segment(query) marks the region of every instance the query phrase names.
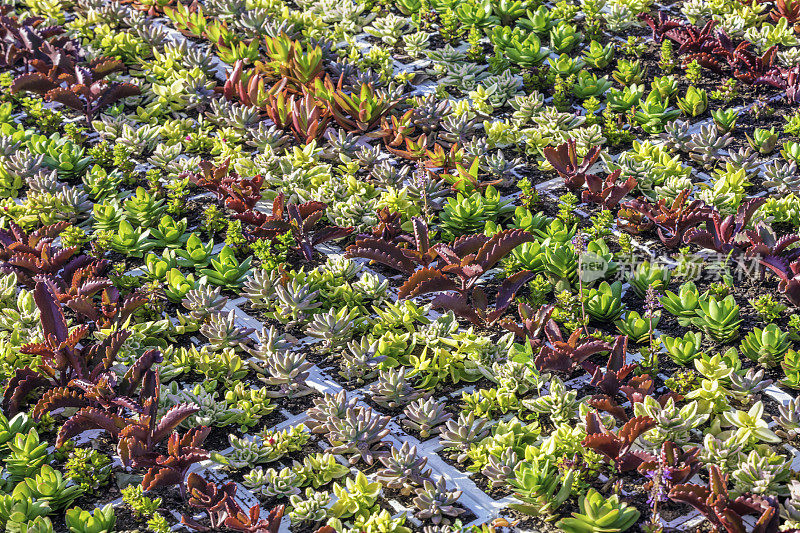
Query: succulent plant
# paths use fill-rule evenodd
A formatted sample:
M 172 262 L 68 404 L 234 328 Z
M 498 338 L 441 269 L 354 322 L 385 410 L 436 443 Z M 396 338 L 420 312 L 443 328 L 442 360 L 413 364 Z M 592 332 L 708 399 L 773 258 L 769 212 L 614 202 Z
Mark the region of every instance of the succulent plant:
M 202 322 L 211 315 L 220 314 L 228 301 L 227 297 L 221 296 L 219 287 L 212 287 L 206 284 L 201 283 L 198 287 L 187 292 L 181 304 L 189 311 L 189 315 L 198 322 Z
M 337 133 L 334 134 L 329 131 L 327 136 L 328 142 L 334 152 L 334 153 L 343 155 L 347 157 L 353 157 L 357 149 L 359 137 L 355 132 L 348 132 L 341 128 Z
M 702 333 L 689 331 L 683 338 L 665 336 L 661 337 L 661 341 L 666 349 L 669 356 L 676 364 L 687 365 L 697 358 L 704 354 L 699 351 L 702 343 Z
M 709 433 L 704 436 L 700 457 L 701 461 L 707 465 L 717 465 L 724 472 L 731 472 L 740 464 L 743 457 L 743 451 L 745 443 L 735 438 L 722 441 Z
M 571 517 L 560 520 L 556 525 L 567 533 L 578 533 L 588 531 L 624 531 L 631 527 L 639 518 L 640 512 L 634 507 L 620 501 L 616 494 L 606 499 L 594 489 L 589 489 L 585 496 L 579 499 L 579 512 L 573 512 Z
M 441 475 L 435 483 L 429 480 L 425 480 L 423 487 L 417 490 L 417 496 L 412 500 L 418 511 L 415 515 L 418 519 L 429 520 L 434 524 L 446 524 L 450 523 L 449 517 L 457 517 L 466 511 L 454 505 L 460 497 L 463 491 L 458 490 L 447 490 L 445 477 Z
M 342 360 L 341 366 L 339 374 L 346 379 L 355 380 L 360 384 L 374 377 L 378 372 L 378 368 L 381 362 L 387 358 L 384 356 L 375 356 L 379 345 L 378 341 L 374 341 L 370 342 L 367 337 L 363 337 L 358 341 L 352 341 L 348 343 L 346 348 L 341 352 Z
M 402 494 L 407 495 L 411 494 L 413 487 L 422 485 L 426 480 L 430 480 L 431 468 L 426 469 L 427 458 L 417 456 L 417 448 L 406 442 L 400 448 L 392 447 L 390 454 L 379 458 L 384 467 L 376 473 L 376 478 L 382 482 L 386 487 L 400 490 Z
M 371 397 L 374 402 L 383 407 L 394 409 L 407 404 L 423 396 L 425 392 L 416 390 L 408 381 L 406 374 L 407 368 L 402 366 L 396 369 L 389 369 L 380 371 L 378 380 L 370 386 Z
M 304 497 L 296 494 L 289 497 L 292 510 L 288 513 L 293 525 L 305 522 L 321 522 L 327 518 L 327 509 L 331 500 L 329 491 L 318 491 L 309 487 L 305 489 Z
M 378 510 L 375 503 L 381 492 L 381 484 L 378 482 L 370 482 L 364 474 L 365 473 L 359 471 L 354 478 L 350 477 L 346 478 L 344 486 L 335 481 L 333 487 L 333 492 L 337 499 L 336 503 L 330 508 L 330 514 L 335 517 L 340 518 L 346 518 L 355 515 L 365 516 L 376 513 Z
M 287 350 L 273 353 L 263 359 L 265 372 L 269 376 L 262 379 L 267 385 L 278 386 L 279 390 L 269 392 L 270 397 L 280 397 L 295 398 L 312 393 L 314 389 L 309 386 L 306 381 L 309 375 L 309 369 L 313 368 L 313 363 L 308 362 L 304 354 Z
M 227 315 L 222 313 L 213 313 L 209 315 L 207 321 L 200 326 L 200 331 L 209 341 L 214 350 L 221 350 L 228 347 L 247 347 L 253 344 L 250 334 L 254 332 L 254 329 L 236 325 L 235 310 L 232 309 Z
M 741 349 L 742 353 L 750 359 L 769 367 L 774 367 L 779 365 L 783 361 L 783 357 L 790 347 L 790 343 L 788 340 L 788 333 L 783 332 L 776 324 L 772 323 L 763 328 L 756 328 L 742 339 Z
M 316 301 L 319 291 L 310 289 L 309 287 L 296 280 L 292 280 L 284 285 L 280 284 L 275 286 L 275 311 L 273 315 L 275 319 L 280 321 L 290 327 L 297 324 L 304 323 L 311 315 L 310 311 L 319 308 L 322 302 Z
M 197 412 L 190 416 L 181 424 L 185 427 L 214 426 L 222 427 L 238 423 L 242 413 L 241 409 L 231 407 L 225 402 L 220 400 L 216 391 L 210 391 L 198 384 L 190 389 L 179 390 L 177 382 L 173 382 L 164 390 L 165 407 L 184 404 L 196 406 Z
M 800 523 L 800 481 L 796 480 L 791 480 L 788 485 L 789 494 L 790 496 L 784 504 L 787 521 L 786 525 L 789 527 L 797 527 Z
M 544 395 L 532 400 L 524 400 L 523 403 L 526 407 L 538 413 L 548 415 L 554 424 L 559 424 L 570 421 L 577 415 L 579 406 L 581 402 L 577 398 L 577 390 L 568 390 L 565 384 L 557 377 L 553 377 L 550 382 L 550 391 L 548 395 Z
M 773 421 L 782 429 L 776 429 L 776 434 L 781 437 L 792 440 L 796 438 L 800 433 L 800 399 L 792 398 L 785 404 L 778 405 L 779 416 L 772 416 Z
M 402 187 L 403 182 L 408 178 L 411 167 L 407 166 L 401 166 L 393 165 L 389 160 L 383 160 L 373 166 L 370 171 L 370 175 L 375 181 L 378 186 L 386 188 L 389 187 Z
M 254 308 L 269 308 L 274 298 L 279 278 L 279 273 L 275 270 L 258 269 L 253 271 L 244 282 L 242 293 L 249 301 Z
M 253 355 L 259 359 L 264 360 L 273 355 L 292 349 L 296 343 L 296 339 L 284 333 L 278 331 L 276 327 L 273 325 L 268 328 L 266 326 L 262 328 L 261 332 L 257 334 L 258 343 L 253 351 Z
M 730 377 L 732 389 L 735 393 L 743 394 L 748 397 L 758 394 L 762 392 L 774 382 L 770 379 L 764 379 L 764 369 L 757 370 L 751 367 L 744 375 L 736 373 L 732 373 Z
M 492 454 L 489 455 L 489 463 L 483 468 L 482 472 L 490 481 L 493 487 L 505 486 L 515 476 L 514 472 L 520 461 L 516 453 L 513 449 L 507 449 L 502 451 L 499 457 Z
M 379 159 L 382 152 L 381 147 L 376 145 L 377 146 L 371 147 L 365 146 L 360 148 L 356 153 L 356 158 L 365 168 L 371 168 Z
M 83 510 L 79 507 L 75 507 L 66 511 L 65 516 L 65 520 L 67 525 L 71 531 L 89 531 L 97 533 L 110 533 L 114 531 L 114 527 L 116 523 L 116 518 L 113 506 L 110 503 L 101 508 L 95 508 L 92 512 Z
M 235 468 L 253 467 L 258 464 L 273 462 L 294 451 L 299 451 L 308 441 L 310 436 L 301 425 L 282 430 L 272 430 L 261 433 L 257 436 L 247 436 L 240 438 L 233 434 L 227 436 L 232 449 L 225 457 L 226 463 Z
M 690 157 L 708 168 L 713 167 L 720 155 L 721 151 L 733 142 L 733 138 L 727 133 L 721 135 L 715 125 L 701 126 L 699 132 L 691 135 L 690 141 L 685 145 L 690 151 Z
M 83 488 L 79 485 L 77 485 L 64 478 L 61 472 L 48 465 L 42 465 L 40 472 L 33 477 L 25 479 L 24 482 L 30 491 L 30 497 L 41 503 L 45 503 L 55 510 L 59 510 L 69 506 L 78 497 L 83 493 Z
M 314 433 L 323 433 L 329 430 L 327 424 L 330 420 L 333 424 L 346 416 L 348 410 L 356 407 L 357 399 L 353 398 L 348 399 L 346 392 L 343 390 L 336 394 L 325 393 L 320 397 L 314 399 L 314 405 L 307 412 L 307 420 L 303 423 Z
M 332 309 L 328 311 L 315 314 L 312 319 L 307 325 L 305 331 L 307 335 L 323 340 L 323 346 L 325 350 L 329 350 L 335 347 L 345 344 L 350 338 L 359 321 L 356 309 L 350 310 L 343 306 L 340 310 Z
M 746 174 L 752 173 L 758 169 L 759 165 L 757 158 L 757 154 L 750 149 L 751 148 L 746 146 L 736 151 L 729 151 L 728 155 L 726 159 L 733 167 L 744 170 Z
M 302 476 L 298 475 L 292 468 L 286 467 L 279 470 L 272 468 L 265 470 L 259 467 L 244 475 L 244 485 L 252 490 L 266 497 L 289 497 L 300 493 L 300 487 L 303 481 Z
M 382 448 L 386 445 L 381 440 L 389 434 L 387 426 L 389 422 L 389 417 L 378 415 L 374 415 L 372 409 L 368 407 L 348 408 L 344 417 L 339 420 L 329 420 L 327 424 L 329 431 L 325 438 L 333 445 L 330 453 L 351 455 L 349 460 L 352 465 L 362 459 L 368 464 L 372 464 L 376 458 L 386 453 Z
M 777 444 L 782 440 L 775 433 L 768 428 L 768 424 L 763 418 L 764 404 L 760 401 L 753 404 L 748 411 L 736 410 L 734 409 L 722 414 L 723 424 L 733 427 L 733 436 L 738 440 L 747 444 L 752 444 L 763 442 Z
M 270 150 L 277 153 L 290 141 L 291 137 L 273 124 L 271 125 L 264 121 L 258 123 L 257 128 L 251 128 L 249 131 L 249 137 L 246 143 L 260 150 L 266 150 L 268 146 Z
M 332 454 L 326 452 L 308 455 L 303 458 L 302 464 L 295 461 L 293 463 L 293 468 L 305 478 L 304 484 L 310 483 L 314 488 L 318 488 L 329 483 L 332 480 L 341 478 L 349 473 L 350 469 L 346 466 L 340 463 Z
M 727 343 L 739 336 L 739 326 L 742 321 L 739 312 L 739 307 L 731 294 L 720 300 L 713 296 L 698 302 L 699 307 L 696 311 L 699 317 L 693 319 L 692 323 L 703 329 L 705 333 L 718 342 Z M 759 354 L 756 348 L 753 353 Z
M 463 462 L 467 457 L 464 452 L 468 449 L 472 443 L 478 442 L 489 434 L 489 429 L 486 427 L 489 421 L 481 418 L 476 418 L 473 411 L 466 415 L 462 411 L 457 420 L 449 420 L 446 424 L 445 429 L 441 430 L 440 443 L 446 448 L 456 448 L 462 452 L 459 456 L 459 462 Z
M 797 190 L 800 185 L 800 177 L 798 177 L 797 168 L 794 162 L 780 164 L 776 159 L 767 164 L 764 169 L 764 177 L 766 178 L 762 184 L 766 187 L 775 188 L 776 192 L 780 194 L 787 194 Z
M 670 398 L 662 405 L 651 396 L 646 396 L 643 402 L 635 402 L 634 407 L 635 416 L 644 416 L 652 418 L 656 422 L 656 426 L 643 435 L 644 442 L 653 447 L 660 447 L 667 439 L 678 445 L 683 445 L 689 442 L 691 429 L 698 427 L 708 419 L 709 415 L 699 412 L 699 406 L 697 401 L 690 402 L 679 409 L 675 404 L 674 399 Z
M 784 457 L 772 452 L 762 454 L 753 449 L 731 474 L 734 486 L 732 493 L 736 495 L 748 493 L 753 494 L 786 496 L 789 492 L 787 485 L 791 475 L 791 462 Z
M 446 423 L 452 418 L 451 414 L 445 411 L 445 406 L 441 403 L 429 397 L 428 399 L 419 398 L 410 402 L 403 411 L 406 417 L 403 421 L 403 426 L 412 430 L 417 431 L 422 439 L 427 439 L 433 434 L 439 433 L 441 429 L 440 426 Z

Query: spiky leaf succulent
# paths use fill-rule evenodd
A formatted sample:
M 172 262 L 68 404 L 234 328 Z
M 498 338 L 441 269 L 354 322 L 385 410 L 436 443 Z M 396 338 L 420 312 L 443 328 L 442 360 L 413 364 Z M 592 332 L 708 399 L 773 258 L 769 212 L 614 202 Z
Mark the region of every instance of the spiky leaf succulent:
M 406 376 L 407 368 L 402 366 L 396 369 L 381 370 L 377 381 L 371 385 L 370 390 L 372 394 L 371 398 L 379 405 L 385 407 L 392 409 L 402 406 L 423 396 L 425 392 L 416 390 L 410 383 Z
M 214 313 L 209 316 L 207 321 L 200 327 L 200 331 L 208 340 L 211 346 L 216 350 L 221 350 L 228 347 L 235 348 L 242 347 L 247 347 L 253 344 L 250 334 L 253 333 L 254 329 L 236 325 L 235 310 L 232 309 L 227 315 L 222 313 Z
M 213 314 L 221 313 L 228 300 L 226 296 L 221 296 L 219 287 L 213 287 L 202 283 L 196 288 L 188 291 L 181 304 L 189 311 L 189 315 L 198 322 L 202 322 L 208 317 Z
M 436 483 L 425 479 L 423 487 L 417 490 L 417 496 L 412 500 L 418 511 L 415 515 L 417 518 L 429 520 L 434 524 L 450 524 L 450 517 L 456 517 L 464 513 L 465 510 L 454 505 L 460 497 L 463 491 L 458 490 L 448 490 L 444 476 L 440 476 Z
M 420 398 L 413 401 L 403 410 L 406 417 L 403 421 L 403 426 L 419 433 L 422 439 L 428 439 L 431 435 L 440 432 L 440 426 L 444 424 L 452 418 L 452 414 L 446 412 L 445 407 L 442 403 L 438 402 L 432 398 L 425 399 Z
M 476 418 L 473 411 L 466 415 L 462 411 L 457 420 L 451 420 L 446 423 L 446 427 L 441 431 L 440 442 L 445 448 L 456 448 L 462 452 L 459 456 L 459 462 L 466 460 L 467 456 L 464 452 L 469 449 L 471 444 L 479 441 L 488 435 L 489 431 L 487 426 L 489 421 L 482 418 Z
M 368 464 L 372 464 L 376 458 L 386 454 L 382 440 L 390 433 L 387 427 L 390 417 L 374 414 L 372 407 L 348 407 L 344 416 L 338 419 L 329 419 L 325 424 L 327 431 L 326 438 L 332 445 L 331 453 L 349 455 L 350 464 L 355 464 L 362 459 Z
M 392 447 L 390 455 L 378 458 L 384 467 L 377 472 L 377 478 L 389 488 L 398 489 L 405 495 L 411 494 L 413 487 L 422 485 L 424 481 L 430 480 L 431 469 L 427 467 L 427 458 L 417 456 L 417 448 L 406 442 L 399 448 Z
M 244 282 L 242 294 L 249 300 L 251 305 L 255 308 L 269 308 L 272 304 L 275 294 L 279 278 L 279 274 L 277 270 L 271 270 L 259 269 L 252 272 Z
M 285 397 L 292 398 L 310 394 L 314 389 L 309 386 L 306 381 L 309 375 L 309 370 L 313 367 L 313 363 L 307 361 L 305 355 L 301 352 L 287 351 L 275 352 L 264 359 L 264 370 L 267 376 L 263 380 L 266 384 L 279 387 L 279 390 L 270 392 L 269 395 L 273 397 Z

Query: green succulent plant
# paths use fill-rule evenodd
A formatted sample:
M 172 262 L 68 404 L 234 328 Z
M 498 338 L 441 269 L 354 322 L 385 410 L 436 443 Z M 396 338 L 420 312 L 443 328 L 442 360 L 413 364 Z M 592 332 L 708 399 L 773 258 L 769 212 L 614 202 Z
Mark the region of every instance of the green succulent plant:
M 529 515 L 536 516 L 540 515 L 549 516 L 557 510 L 570 496 L 573 483 L 574 473 L 570 470 L 562 477 L 559 471 L 552 463 L 550 459 L 540 459 L 536 457 L 530 457 L 518 464 L 514 470 L 514 477 L 507 481 L 515 489 L 515 496 L 523 503 L 519 504 L 511 504 L 510 507 Z
M 796 165 L 800 164 L 800 142 L 788 140 L 783 144 L 783 147 L 780 152 L 781 156 L 788 162 Z
M 668 291 L 659 300 L 666 311 L 677 317 L 679 325 L 686 327 L 691 324 L 692 320 L 697 316 L 696 310 L 699 308 L 700 294 L 694 282 L 689 281 L 681 285 L 678 294 Z
M 786 377 L 781 381 L 781 384 L 794 389 L 800 389 L 800 352 L 790 349 L 785 354 L 781 365 Z
M 204 244 L 195 232 L 192 232 L 186 239 L 184 248 L 179 248 L 174 251 L 178 257 L 177 261 L 179 266 L 186 268 L 202 268 L 208 266 L 210 262 L 214 245 L 213 239 Z
M 652 317 L 642 316 L 636 311 L 629 311 L 624 318 L 615 322 L 615 324 L 620 333 L 626 335 L 632 343 L 640 344 L 648 342 L 652 328 L 656 327 L 660 319 L 660 312 L 656 312 Z
M 143 268 L 147 276 L 151 279 L 162 281 L 166 279 L 167 275 L 171 269 L 177 268 L 177 260 L 175 252 L 169 249 L 164 249 L 161 256 L 156 255 L 151 253 L 146 255 Z
M 668 98 L 678 91 L 678 82 L 673 75 L 666 75 L 664 76 L 656 77 L 651 83 L 651 90 L 656 91 L 663 98 Z
M 751 147 L 762 155 L 766 155 L 772 152 L 776 148 L 778 141 L 778 132 L 777 134 L 774 127 L 773 127 L 768 130 L 763 128 L 755 128 L 752 137 L 746 134 L 746 137 Z
M 78 485 L 73 484 L 64 478 L 61 472 L 45 464 L 42 467 L 39 473 L 32 478 L 26 478 L 24 482 L 30 490 L 30 495 L 39 501 L 47 502 L 50 507 L 56 510 L 62 509 L 68 506 L 78 497 L 83 493 L 83 489 Z
M 749 444 L 755 444 L 761 442 L 776 444 L 781 442 L 781 438 L 768 428 L 768 424 L 763 418 L 764 406 L 762 402 L 758 400 L 748 411 L 734 410 L 722 414 L 722 416 L 727 425 L 733 426 L 733 437 L 741 442 Z
M 83 510 L 79 507 L 72 508 L 66 512 L 65 519 L 71 533 L 113 533 L 116 522 L 116 516 L 112 504 L 110 503 L 102 508 L 97 508 L 92 512 Z
M 123 219 L 120 222 L 117 232 L 113 234 L 111 241 L 111 248 L 119 253 L 133 257 L 142 257 L 144 253 L 155 247 L 155 243 L 149 238 L 150 233 L 150 229 L 142 230 L 139 228 L 134 228 L 128 220 Z
M 559 21 L 555 26 L 550 29 L 550 45 L 553 50 L 558 53 L 565 53 L 570 51 L 582 41 L 582 35 L 576 30 L 575 26 L 565 21 Z
M 592 40 L 584 53 L 584 59 L 587 64 L 599 69 L 603 69 L 609 65 L 614 56 L 614 48 L 613 43 L 609 43 L 605 46 L 602 46 L 599 42 Z
M 150 234 L 154 238 L 156 247 L 178 248 L 184 245 L 189 237 L 185 233 L 188 223 L 186 218 L 176 221 L 169 215 L 164 215 L 160 220 L 157 226 L 151 229 Z
M 556 523 L 556 526 L 566 533 L 609 533 L 625 531 L 631 527 L 640 518 L 640 513 L 636 508 L 621 502 L 616 494 L 606 499 L 594 489 L 589 489 L 585 496 L 579 499 L 579 512 L 573 512 L 572 517 L 565 518 Z
M 558 74 L 565 78 L 573 74 L 580 76 L 581 72 L 589 75 L 589 79 L 593 78 L 586 70 L 582 70 L 585 65 L 583 61 L 575 58 L 568 54 L 563 53 L 556 59 L 549 59 L 548 61 L 551 69 Z M 596 75 L 593 80 L 597 81 Z
M 12 417 L 10 420 L 0 413 L 0 457 L 5 458 L 10 451 L 7 445 L 19 434 L 26 434 L 34 426 L 34 421 L 30 419 L 27 413 L 21 412 Z
M 739 307 L 732 295 L 728 295 L 724 299 L 720 300 L 713 296 L 699 302 L 699 308 L 695 310 L 698 316 L 692 320 L 692 324 L 700 328 L 715 341 L 726 344 L 739 336 L 739 327 L 742 321 L 739 312 Z
M 14 527 L 18 527 L 19 533 L 53 533 L 54 530 L 52 522 L 48 517 L 38 516 L 34 519 L 23 523 L 15 523 Z
M 722 109 L 712 110 L 711 113 L 714 123 L 721 134 L 732 132 L 734 129 L 739 116 L 738 112 L 734 109 L 729 108 L 727 109 Z
M 195 280 L 195 276 L 192 274 L 184 275 L 178 268 L 172 268 L 165 274 L 166 284 L 164 288 L 165 295 L 172 301 L 177 303 L 182 302 L 188 293 L 199 286 L 199 281 Z
M 511 62 L 525 68 L 532 68 L 542 63 L 549 56 L 549 50 L 541 45 L 541 40 L 534 34 L 530 34 L 520 41 L 513 41 L 510 47 L 506 48 L 506 54 Z
M 350 477 L 346 478 L 344 486 L 340 485 L 337 481 L 333 485 L 333 492 L 337 499 L 336 503 L 330 508 L 330 514 L 337 518 L 344 518 L 354 516 L 360 516 L 364 517 L 371 513 L 377 499 L 381 491 L 381 482 L 370 482 L 362 472 L 358 472 L 354 478 Z
M 702 333 L 689 331 L 684 337 L 676 337 L 662 336 L 661 340 L 671 359 L 677 364 L 685 366 L 704 354 L 700 350 L 702 339 Z
M 52 140 L 45 145 L 39 145 L 34 142 L 32 148 L 35 152 L 39 146 L 43 147 L 44 151 L 38 152 L 44 155 L 43 162 L 49 167 L 57 171 L 62 178 L 68 180 L 79 179 L 85 172 L 92 161 L 92 156 L 86 156 L 83 148 L 79 145 L 70 141 L 69 139 L 57 137 L 54 141 Z
M 606 94 L 607 104 L 612 111 L 619 113 L 624 113 L 638 104 L 644 94 L 645 86 L 638 84 L 631 84 L 619 89 L 611 88 Z
M 628 281 L 636 294 L 643 299 L 649 287 L 653 287 L 658 292 L 662 292 L 668 285 L 671 278 L 670 270 L 666 268 L 662 268 L 647 261 L 643 261 L 629 277 Z
M 644 70 L 642 66 L 641 61 L 637 60 L 632 61 L 622 58 L 617 60 L 617 68 L 612 73 L 612 77 L 623 86 L 640 83 L 644 74 Z
M 482 232 L 486 221 L 496 221 L 504 215 L 512 213 L 515 209 L 511 201 L 502 199 L 499 192 L 493 187 L 489 185 L 483 193 L 476 192 L 469 196 L 464 196 L 459 192 L 455 198 L 449 198 L 443 208 L 440 218 L 443 227 L 449 230 L 456 235 L 461 235 L 471 233 Z
M 96 231 L 104 231 L 102 230 L 116 231 L 120 224 L 124 218 L 124 212 L 117 202 L 111 203 L 97 203 L 92 206 L 93 226 Z
M 39 501 L 34 498 L 27 484 L 23 482 L 16 486 L 10 494 L 6 494 L 0 495 L 0 522 L 6 531 L 12 531 L 19 530 L 20 526 L 39 517 L 43 517 L 53 512 L 47 501 Z
M 788 339 L 788 333 L 784 333 L 776 324 L 772 323 L 762 329 L 756 328 L 743 338 L 740 349 L 743 354 L 750 359 L 763 365 L 769 367 L 774 367 L 780 364 L 791 345 Z
M 211 260 L 211 268 L 207 269 L 201 269 L 200 273 L 207 277 L 209 282 L 216 285 L 233 290 L 240 288 L 244 282 L 249 272 L 252 256 L 248 256 L 244 261 L 240 262 L 236 259 L 235 254 L 232 248 L 225 245 L 216 258 Z
M 35 428 L 31 428 L 27 433 L 22 433 L 16 434 L 12 440 L 6 444 L 11 452 L 5 461 L 6 467 L 10 475 L 11 482 L 18 482 L 23 480 L 28 477 L 33 476 L 46 462 L 48 458 L 47 448 L 49 443 L 40 441 L 39 435 Z
M 645 99 L 641 101 L 640 108 L 636 112 L 634 116 L 635 120 L 646 133 L 655 134 L 663 132 L 666 124 L 680 115 L 680 111 L 676 109 L 669 107 L 669 98 L 662 98 L 660 94 L 655 91 L 651 91 Z
M 685 97 L 677 97 L 677 104 L 680 109 L 686 116 L 695 117 L 705 112 L 708 107 L 708 97 L 706 89 L 698 89 L 691 85 L 687 90 Z
M 546 239 L 542 244 L 542 267 L 550 282 L 557 286 L 557 290 L 566 290 L 577 281 L 577 255 L 573 247 L 569 244 L 556 242 Z
M 165 200 L 161 199 L 156 199 L 154 195 L 148 192 L 142 187 L 138 187 L 133 195 L 123 203 L 126 214 L 128 220 L 136 222 L 139 227 L 146 228 L 151 228 L 160 220 L 165 210 Z
M 585 70 L 579 72 L 575 85 L 573 87 L 573 92 L 578 98 L 585 99 L 594 96 L 598 97 L 606 92 L 613 84 L 605 77 L 599 78 L 594 74 L 590 73 Z
M 599 322 L 609 323 L 619 318 L 625 306 L 622 302 L 621 296 L 622 290 L 622 284 L 620 280 L 610 284 L 604 281 L 597 288 L 593 288 L 589 290 L 586 296 L 585 305 L 586 313 Z

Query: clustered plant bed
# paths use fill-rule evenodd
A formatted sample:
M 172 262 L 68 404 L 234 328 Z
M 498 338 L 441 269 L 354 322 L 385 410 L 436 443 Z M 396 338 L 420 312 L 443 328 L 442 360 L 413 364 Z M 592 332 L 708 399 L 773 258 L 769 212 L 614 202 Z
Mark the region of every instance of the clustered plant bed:
M 739 1 L 541 0 L 3 0 L 0 7 L 0 373 L 0 526 L 11 532 L 201 531 L 359 533 L 702 531 L 771 533 L 800 530 L 800 489 L 797 442 L 800 431 L 800 191 L 800 4 L 793 0 Z

